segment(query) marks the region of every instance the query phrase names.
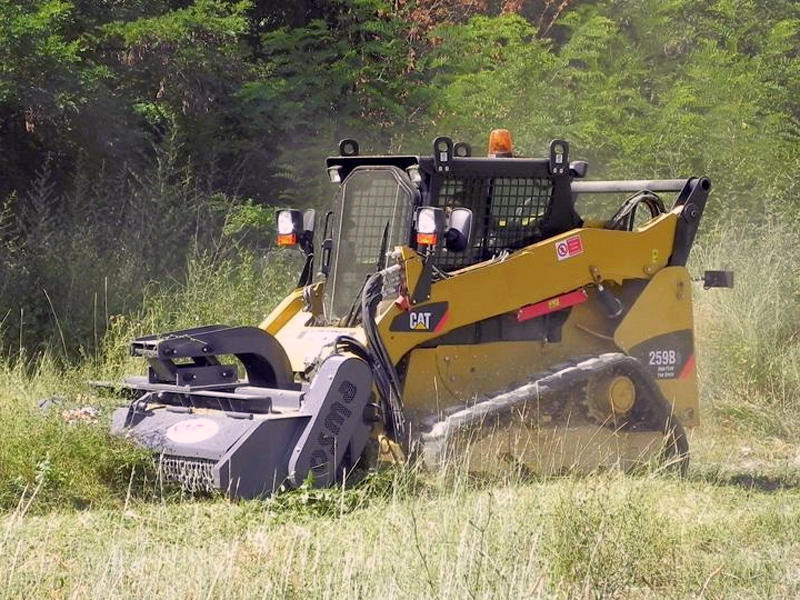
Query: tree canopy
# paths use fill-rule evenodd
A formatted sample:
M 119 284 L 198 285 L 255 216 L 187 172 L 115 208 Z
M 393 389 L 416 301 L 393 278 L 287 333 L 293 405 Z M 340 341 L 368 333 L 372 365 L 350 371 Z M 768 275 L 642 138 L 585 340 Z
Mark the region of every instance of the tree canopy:
M 0 233 L 3 310 L 32 305 L 46 316 L 40 289 L 56 288 L 74 310 L 85 310 L 88 293 L 76 283 L 76 268 L 94 292 L 107 277 L 136 290 L 149 281 L 182 272 L 188 252 L 215 247 L 234 206 L 264 207 L 280 204 L 321 205 L 328 200 L 322 160 L 342 137 L 356 137 L 365 151 L 427 152 L 435 135 L 447 134 L 481 148 L 491 127 L 511 128 L 519 154 L 542 154 L 550 138 L 570 139 L 574 154 L 589 159 L 593 176 L 673 177 L 706 174 L 715 182 L 716 196 L 711 216 L 734 213 L 750 220 L 796 212 L 800 162 L 800 5 L 793 1 L 719 0 L 700 2 L 681 0 L 310 0 L 288 3 L 271 0 L 132 0 L 120 3 L 79 0 L 0 0 Z

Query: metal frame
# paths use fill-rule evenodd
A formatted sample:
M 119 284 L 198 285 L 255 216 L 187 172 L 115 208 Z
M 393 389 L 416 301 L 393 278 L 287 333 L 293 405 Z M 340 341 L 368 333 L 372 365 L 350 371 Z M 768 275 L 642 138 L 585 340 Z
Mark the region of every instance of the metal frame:
M 327 168 L 338 167 L 343 182 L 354 171 L 360 167 L 382 165 L 404 170 L 417 165 L 422 176 L 420 186 L 422 205 L 454 208 L 453 185 L 458 182 L 469 201 L 479 233 L 474 233 L 471 251 L 458 255 L 438 251 L 435 261 L 441 269 L 452 270 L 481 262 L 505 250 L 511 251 L 580 226 L 584 223 L 574 210 L 574 198 L 571 189 L 573 174 L 568 167 L 569 144 L 562 140 L 554 140 L 550 146 L 550 158 L 489 158 L 460 156 L 454 152 L 456 146 L 449 137 L 438 137 L 433 144 L 433 154 L 429 156 L 407 155 L 364 156 L 354 155 L 327 157 L 326 162 Z M 512 215 L 506 211 L 521 209 L 520 219 L 527 222 L 514 233 L 509 229 L 501 232 L 493 226 L 493 219 L 509 219 Z M 548 197 L 544 198 L 540 189 L 549 187 Z M 498 210 L 497 201 L 502 201 L 509 205 Z M 525 206 L 532 197 L 536 200 L 533 205 Z M 412 237 L 411 247 L 417 247 Z

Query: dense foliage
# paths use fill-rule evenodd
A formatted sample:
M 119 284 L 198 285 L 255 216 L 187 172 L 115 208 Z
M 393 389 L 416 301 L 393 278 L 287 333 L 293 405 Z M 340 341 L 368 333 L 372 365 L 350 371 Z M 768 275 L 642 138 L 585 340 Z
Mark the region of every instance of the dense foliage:
M 721 0 L 694 3 L 686 0 L 446 0 L 430 3 L 408 0 L 309 0 L 284 4 L 273 0 L 133 0 L 119 3 L 75 0 L 0 0 L 0 317 L 6 344 L 16 349 L 54 343 L 65 350 L 91 346 L 108 324 L 108 315 L 136 307 L 148 282 L 184 278 L 190 256 L 232 257 L 243 248 L 263 254 L 269 232 L 269 206 L 322 204 L 328 196 L 320 161 L 345 136 L 357 137 L 366 151 L 426 151 L 434 135 L 447 133 L 481 148 L 491 126 L 512 128 L 519 153 L 539 154 L 553 136 L 572 140 L 574 152 L 591 160 L 593 175 L 667 177 L 707 173 L 716 184 L 712 218 L 735 212 L 740 223 L 789 218 L 797 205 L 800 159 L 800 6 L 791 1 Z

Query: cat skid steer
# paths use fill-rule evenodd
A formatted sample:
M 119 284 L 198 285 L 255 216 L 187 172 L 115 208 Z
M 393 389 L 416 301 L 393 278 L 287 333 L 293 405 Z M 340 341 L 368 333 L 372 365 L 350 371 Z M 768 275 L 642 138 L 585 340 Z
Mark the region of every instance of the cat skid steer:
M 456 455 L 475 471 L 498 471 L 516 467 L 544 473 L 657 463 L 685 472 L 689 456 L 685 429 L 698 423 L 698 397 L 693 328 L 691 279 L 686 266 L 712 183 L 702 176 L 671 180 L 587 181 L 585 161 L 570 162 L 567 141 L 552 141 L 546 159 L 513 157 L 509 132 L 493 131 L 488 157 L 474 157 L 469 146 L 442 136 L 434 141 L 432 155 L 361 155 L 355 140 L 343 140 L 338 156 L 327 158 L 327 172 L 337 189 L 331 210 L 321 219 L 320 252 L 314 252 L 315 211 L 282 210 L 277 212 L 278 245 L 300 247 L 307 259 L 297 286 L 258 327 L 209 326 L 136 339 L 130 350 L 150 363 L 146 376 L 129 378 L 123 385 L 134 399 L 113 415 L 112 430 L 154 450 L 164 475 L 190 489 L 219 490 L 236 497 L 258 497 L 309 479 L 321 487 L 339 482 L 355 469 L 414 458 L 435 466 Z M 618 210 L 601 220 L 583 220 L 575 208 L 581 194 L 630 194 Z M 705 283 L 719 287 L 732 285 L 732 273 L 709 272 Z

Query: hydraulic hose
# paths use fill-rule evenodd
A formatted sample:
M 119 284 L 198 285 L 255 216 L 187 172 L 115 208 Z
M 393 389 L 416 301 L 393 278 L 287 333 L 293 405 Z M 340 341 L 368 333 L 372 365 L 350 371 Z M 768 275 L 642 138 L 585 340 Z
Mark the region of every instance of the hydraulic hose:
M 379 271 L 368 277 L 362 296 L 362 321 L 367 341 L 367 348 L 373 358 L 373 364 L 376 380 L 387 414 L 387 425 L 391 427 L 394 438 L 398 441 L 405 441 L 406 431 L 406 421 L 401 399 L 399 378 L 386 348 L 376 326 L 375 317 L 377 306 L 383 298 L 382 292 L 384 271 Z

